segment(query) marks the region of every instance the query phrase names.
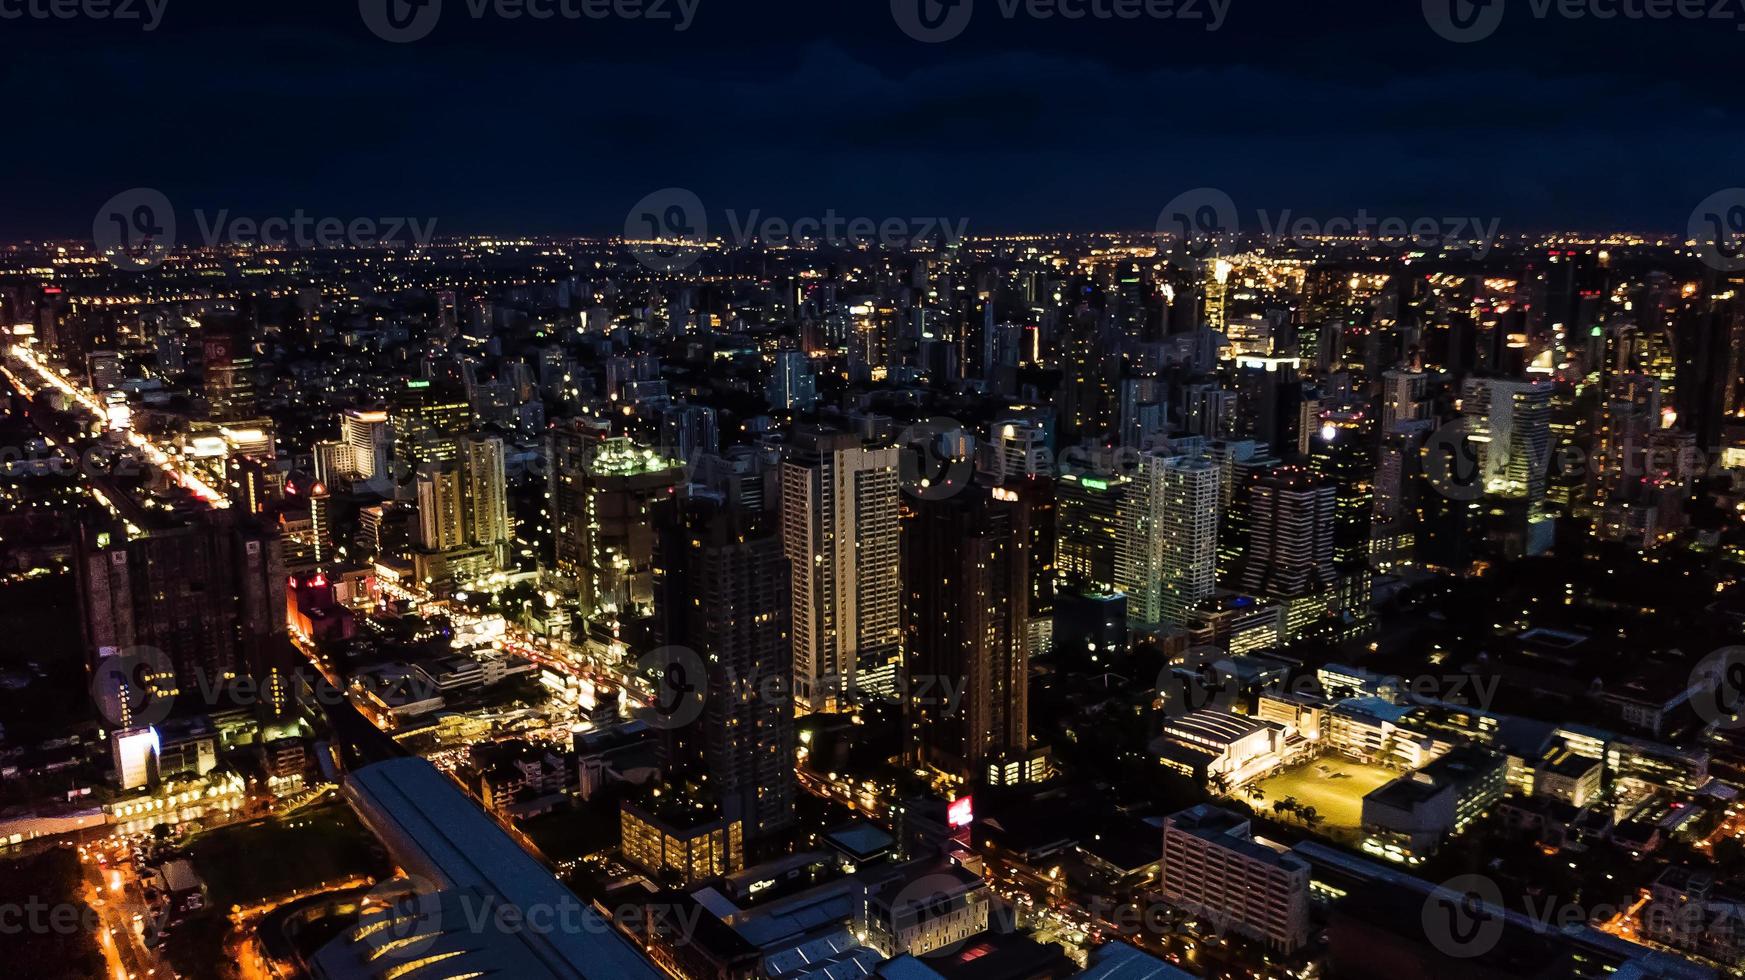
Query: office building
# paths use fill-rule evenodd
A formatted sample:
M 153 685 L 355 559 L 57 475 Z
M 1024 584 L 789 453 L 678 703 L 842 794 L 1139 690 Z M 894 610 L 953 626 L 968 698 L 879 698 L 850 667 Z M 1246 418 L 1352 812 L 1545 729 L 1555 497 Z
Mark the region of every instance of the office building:
M 1117 568 L 1125 537 L 1129 549 L 1136 548 L 1136 539 L 1130 532 L 1123 508 L 1130 480 L 1127 476 L 1066 473 L 1056 482 L 1057 500 L 1056 522 L 1057 532 L 1056 564 L 1061 581 L 1068 586 L 1107 592 L 1118 591 Z
M 412 500 L 415 477 L 424 464 L 448 462 L 458 459 L 460 438 L 473 426 L 472 412 L 464 393 L 428 380 L 411 380 L 395 391 L 388 413 L 393 446 L 393 474 L 400 500 Z
M 795 432 L 782 465 L 782 522 L 785 553 L 790 563 L 795 701 L 804 710 L 818 710 L 869 695 L 895 696 L 900 642 L 899 449 L 864 446 L 858 436 L 803 427 Z

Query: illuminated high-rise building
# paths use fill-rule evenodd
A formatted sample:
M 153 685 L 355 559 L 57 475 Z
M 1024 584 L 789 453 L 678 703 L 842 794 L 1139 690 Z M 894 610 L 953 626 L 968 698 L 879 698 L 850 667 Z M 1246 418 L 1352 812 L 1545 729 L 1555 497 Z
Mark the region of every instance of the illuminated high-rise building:
M 394 477 L 402 499 L 410 499 L 415 477 L 425 463 L 458 460 L 460 439 L 472 426 L 472 411 L 463 393 L 428 380 L 408 381 L 396 392 L 389 410 L 389 424 L 392 432 Z
M 393 436 L 388 424 L 388 412 L 348 409 L 340 415 L 340 441 L 351 449 L 352 471 L 356 478 L 366 481 L 383 479 L 389 475 Z
M 514 534 L 508 511 L 504 442 L 496 437 L 470 436 L 461 442 L 461 465 L 465 495 L 466 539 L 471 546 L 491 549 L 499 568 L 508 568 L 509 550 Z
M 662 732 L 661 757 L 667 780 L 714 797 L 729 822 L 741 820 L 747 837 L 765 837 L 787 828 L 794 819 L 795 716 L 787 699 L 767 695 L 784 690 L 791 679 L 789 576 L 776 512 L 731 506 L 713 496 L 700 494 L 686 499 L 670 498 L 655 505 L 656 539 L 653 574 L 658 642 L 695 651 L 697 658 L 679 669 L 702 667 L 703 678 L 672 678 L 671 684 L 695 685 L 703 697 L 701 715 Z
M 1322 407 L 1307 430 L 1310 466 L 1336 486 L 1335 562 L 1342 571 L 1367 567 L 1374 497 L 1374 480 L 1377 458 L 1374 418 L 1368 407 L 1335 403 Z
M 1227 259 L 1217 258 L 1207 262 L 1204 286 L 1205 302 L 1204 313 L 1206 324 L 1210 329 L 1222 333 L 1228 329 L 1228 296 L 1234 267 Z
M 1479 462 L 1487 497 L 1510 502 L 1511 526 L 1504 534 L 1519 541 L 1525 554 L 1541 554 L 1551 546 L 1556 522 L 1546 507 L 1549 471 L 1552 464 L 1551 406 L 1556 387 L 1551 382 L 1531 382 L 1471 377 L 1463 384 L 1461 406 L 1479 450 Z
M 1118 591 L 1117 570 L 1125 539 L 1128 548 L 1137 547 L 1125 528 L 1123 505 L 1131 479 L 1122 475 L 1095 476 L 1077 473 L 1061 475 L 1056 484 L 1058 505 L 1056 517 L 1057 537 L 1056 561 L 1061 582 L 1069 587 L 1104 592 Z
M 254 377 L 254 356 L 252 346 L 245 333 L 238 329 L 219 327 L 206 327 L 203 336 L 205 395 L 211 419 L 222 422 L 254 418 L 257 411 Z
M 1384 435 L 1398 430 L 1400 426 L 1423 421 L 1429 417 L 1429 405 L 1427 400 L 1428 376 L 1422 372 L 1393 369 L 1383 372 L 1382 379 L 1380 432 Z
M 894 447 L 867 448 L 857 436 L 802 427 L 795 433 L 782 466 L 783 538 L 792 573 L 794 693 L 797 705 L 816 711 L 864 693 L 894 695 L 900 643 L 899 450 Z
M 191 691 L 253 669 L 267 646 L 284 632 L 286 578 L 279 535 L 232 510 L 212 510 L 173 520 L 162 520 L 130 536 L 119 524 L 112 528 L 83 527 L 76 541 L 75 559 L 85 647 L 93 662 L 140 647 L 154 647 L 168 659 L 182 688 Z
M 418 546 L 426 552 L 439 553 L 459 550 L 466 545 L 466 502 L 464 473 L 458 462 L 427 462 L 418 471 L 415 480 L 415 494 L 418 519 Z
M 978 773 L 985 761 L 997 757 L 1022 757 L 1028 750 L 1028 653 L 1025 596 L 1030 584 L 1029 555 L 1017 495 L 977 484 L 946 498 L 915 500 L 902 531 L 904 652 L 902 695 L 908 739 L 906 753 L 912 764 L 963 781 Z
M 602 441 L 581 469 L 582 491 L 574 500 L 580 511 L 555 512 L 561 561 L 571 551 L 565 540 L 579 544 L 579 582 L 584 609 L 588 617 L 613 620 L 640 619 L 652 614 L 653 599 L 652 574 L 654 535 L 651 513 L 653 505 L 674 495 L 685 474 L 682 465 L 626 438 L 613 438 Z
M 1286 639 L 1296 636 L 1311 621 L 1326 611 L 1340 579 L 1335 567 L 1337 488 L 1332 482 L 1305 468 L 1286 466 L 1253 475 L 1246 494 L 1245 551 L 1237 584 L 1247 594 L 1277 600 L 1286 607 Z
M 770 405 L 776 410 L 792 412 L 810 412 L 816 404 L 816 377 L 807 354 L 802 351 L 791 350 L 777 352 L 767 393 Z
M 1220 482 L 1220 466 L 1207 457 L 1176 456 L 1156 461 L 1147 467 L 1155 484 L 1155 530 L 1159 543 L 1159 598 L 1162 622 L 1183 627 L 1191 621 L 1191 612 L 1217 591 L 1217 576 Z

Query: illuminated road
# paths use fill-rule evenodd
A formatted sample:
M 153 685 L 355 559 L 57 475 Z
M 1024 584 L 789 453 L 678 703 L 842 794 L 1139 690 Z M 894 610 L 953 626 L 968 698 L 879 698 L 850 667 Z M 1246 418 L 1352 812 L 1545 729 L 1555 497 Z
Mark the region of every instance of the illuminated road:
M 86 902 L 98 913 L 100 925 L 97 937 L 112 976 L 119 980 L 159 977 L 171 978 L 177 976 L 155 953 L 144 946 L 143 929 L 151 914 L 138 890 L 137 881 L 129 882 L 130 875 L 112 862 L 105 868 L 94 859 L 99 848 L 93 848 L 90 853 L 81 857 L 85 878 Z
M 16 344 L 7 349 L 7 356 L 29 377 L 33 377 L 70 398 L 104 425 L 124 432 L 124 438 L 147 460 L 209 505 L 218 508 L 228 508 L 231 504 L 226 497 L 194 473 L 177 464 L 176 460 L 162 448 L 143 435 L 125 427 L 125 419 L 112 418 L 111 411 L 101 400 L 45 363 L 24 345 Z M 27 395 L 34 393 L 28 381 L 7 369 L 5 374 L 15 387 Z

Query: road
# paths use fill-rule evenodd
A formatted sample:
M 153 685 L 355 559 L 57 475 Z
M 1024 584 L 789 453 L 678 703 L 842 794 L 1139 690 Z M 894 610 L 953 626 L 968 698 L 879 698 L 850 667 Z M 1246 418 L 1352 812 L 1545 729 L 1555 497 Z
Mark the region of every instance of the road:
M 154 915 L 146 904 L 136 876 L 114 859 L 115 851 L 94 845 L 81 851 L 81 866 L 84 872 L 85 899 L 98 914 L 100 925 L 98 940 L 115 980 L 137 980 L 148 977 L 172 978 L 177 975 L 163 962 L 159 954 L 144 945 L 143 931 Z M 106 866 L 97 860 L 99 852 L 107 858 Z

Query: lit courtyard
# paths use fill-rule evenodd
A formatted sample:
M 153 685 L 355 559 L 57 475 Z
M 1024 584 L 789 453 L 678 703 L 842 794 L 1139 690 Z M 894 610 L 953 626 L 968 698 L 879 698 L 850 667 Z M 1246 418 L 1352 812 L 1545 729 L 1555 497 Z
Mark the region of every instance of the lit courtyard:
M 1317 829 L 1323 832 L 1355 831 L 1361 826 L 1362 800 L 1365 795 L 1401 774 L 1382 767 L 1357 762 L 1335 755 L 1328 755 L 1253 783 L 1265 796 L 1256 799 L 1247 789 L 1238 790 L 1234 795 L 1259 811 L 1270 814 L 1287 823 L 1298 822 L 1298 818 L 1288 813 L 1278 813 L 1273 810 L 1274 803 L 1293 797 L 1303 807 L 1313 807 L 1322 819 Z

